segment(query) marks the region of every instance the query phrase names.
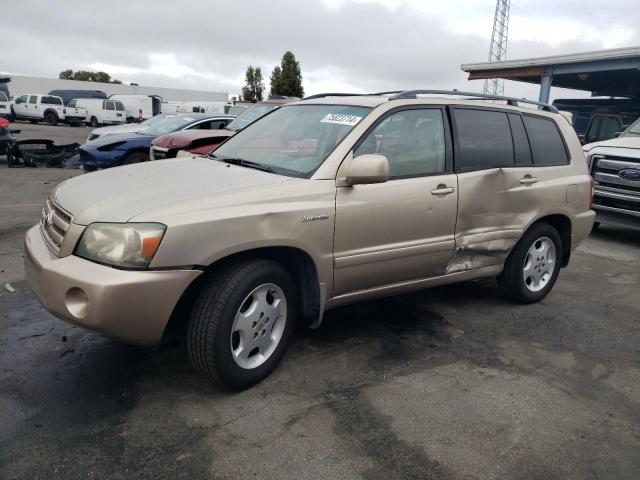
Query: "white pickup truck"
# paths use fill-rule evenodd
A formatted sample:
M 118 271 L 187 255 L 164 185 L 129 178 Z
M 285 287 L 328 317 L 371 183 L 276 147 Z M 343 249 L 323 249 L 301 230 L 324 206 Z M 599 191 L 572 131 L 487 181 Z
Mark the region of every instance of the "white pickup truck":
M 2 91 L 0 91 L 0 117 L 3 117 L 10 118 L 11 114 L 11 103 L 6 93 Z
M 65 106 L 61 97 L 49 95 L 31 94 L 26 94 L 18 96 L 13 103 L 12 110 L 12 119 L 17 119 L 28 120 L 34 123 L 45 120 L 48 125 L 55 125 L 59 122 L 64 122 L 72 124 L 79 124 L 85 121 L 87 114 L 87 109 L 79 107 L 71 107 Z

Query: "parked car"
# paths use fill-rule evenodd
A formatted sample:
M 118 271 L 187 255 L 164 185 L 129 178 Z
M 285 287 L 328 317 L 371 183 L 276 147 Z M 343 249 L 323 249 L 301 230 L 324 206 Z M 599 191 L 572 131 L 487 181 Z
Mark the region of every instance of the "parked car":
M 97 90 L 73 89 L 56 89 L 49 92 L 48 95 L 58 96 L 58 97 L 62 98 L 64 105 L 68 105 L 74 99 L 101 99 L 103 100 L 107 98 L 107 94 L 103 91 Z
M 94 127 L 102 125 L 120 125 L 126 123 L 126 117 L 125 108 L 122 102 L 115 100 L 93 99 L 80 98 L 78 99 L 72 99 L 67 106 L 76 106 L 84 108 L 87 110 L 86 123 Z
M 556 99 L 552 104 L 559 109 L 573 114 L 573 125 L 579 138 L 583 144 L 614 138 L 623 130 L 640 116 L 640 100 L 623 98 L 581 98 L 577 99 Z
M 61 121 L 70 124 L 79 124 L 85 120 L 87 113 L 84 108 L 64 106 L 63 102 L 61 97 L 51 95 L 27 94 L 16 98 L 12 106 L 12 120 L 16 119 L 27 120 L 33 123 L 45 120 L 48 125 L 54 126 Z
M 141 122 L 162 113 L 162 98 L 156 95 L 116 94 L 109 96 L 109 99 L 114 100 L 119 100 L 124 104 L 126 113 L 126 119 L 127 123 L 137 122 Z
M 6 155 L 8 150 L 16 141 L 12 134 L 13 132 L 9 127 L 9 122 L 7 118 L 0 117 L 0 155 Z
M 138 132 L 155 125 L 169 118 L 175 117 L 177 115 L 175 114 L 161 114 L 150 118 L 140 123 L 129 123 L 122 125 L 103 127 L 97 128 L 91 131 L 87 138 L 87 142 L 94 140 L 100 137 L 107 135 Z
M 590 234 L 595 213 L 590 209 L 592 187 L 580 143 L 572 127 L 548 104 L 543 110 L 478 102 L 479 94 L 467 99 L 424 98 L 429 91 L 409 91 L 394 95 L 316 98 L 283 106 L 232 136 L 210 156 L 140 164 L 71 178 L 55 188 L 45 206 L 41 223 L 27 232 L 25 261 L 28 281 L 45 308 L 68 322 L 133 343 L 149 345 L 159 342 L 170 319 L 186 323 L 186 345 L 193 367 L 207 377 L 231 389 L 246 388 L 267 377 L 282 357 L 298 320 L 318 327 L 327 308 L 469 279 L 497 276 L 503 293 L 517 302 L 530 303 L 543 299 L 551 290 L 573 249 Z
M 215 115 L 192 113 L 194 114 L 178 114 L 141 131 L 134 133 L 113 134 L 106 137 L 101 137 L 86 143 L 80 149 L 80 159 L 83 165 L 83 169 L 88 172 L 118 166 L 141 162 L 149 160 L 149 150 L 153 139 L 161 135 L 179 130 L 219 128 L 219 124 L 229 123 L 234 117 Z
M 297 98 L 283 97 L 284 98 L 271 99 L 253 104 L 226 126 L 226 131 L 197 133 L 191 132 L 174 132 L 155 139 L 150 150 L 150 159 L 166 159 L 184 155 L 177 154 L 182 150 L 198 154 L 206 155 L 223 142 L 228 137 L 234 134 L 254 121 L 278 108 L 282 105 L 298 100 Z
M 596 212 L 596 228 L 601 223 L 618 225 L 634 228 L 640 228 L 640 119 L 631 125 L 617 138 L 585 145 L 583 148 L 588 160 L 589 169 L 596 182 L 594 193 L 594 203 L 593 207 Z
M 2 91 L 0 91 L 0 117 L 2 117 L 8 119 L 11 117 L 11 103 L 7 95 Z
M 173 158 L 177 157 L 180 152 L 182 156 L 201 155 L 206 155 L 235 133 L 225 129 L 213 129 L 211 130 L 189 130 L 170 133 L 158 137 L 153 140 L 149 153 L 150 160 L 156 160 Z

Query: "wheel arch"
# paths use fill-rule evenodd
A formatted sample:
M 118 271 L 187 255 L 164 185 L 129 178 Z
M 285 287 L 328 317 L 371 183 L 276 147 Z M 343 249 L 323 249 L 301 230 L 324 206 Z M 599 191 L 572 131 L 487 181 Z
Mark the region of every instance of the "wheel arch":
M 53 108 L 49 108 L 51 107 L 47 108 L 46 108 L 43 113 L 43 118 L 46 118 L 46 115 L 49 113 L 53 113 L 59 120 L 59 116 L 57 111 Z
M 189 313 L 191 306 L 205 279 L 232 264 L 249 259 L 271 259 L 281 264 L 292 276 L 295 284 L 299 289 L 300 312 L 304 320 L 309 324 L 321 319 L 322 297 L 317 267 L 311 256 L 300 248 L 289 246 L 269 246 L 249 249 L 233 253 L 219 259 L 204 267 L 203 274 L 198 276 L 184 291 L 175 307 L 165 329 L 165 334 L 182 325 L 186 325 L 186 319 Z
M 571 232 L 572 230 L 570 218 L 566 215 L 562 214 L 551 214 L 539 218 L 528 227 L 527 231 L 536 224 L 541 223 L 546 223 L 554 227 L 560 235 L 562 242 L 562 259 L 561 266 L 566 267 L 569 263 L 571 252 Z

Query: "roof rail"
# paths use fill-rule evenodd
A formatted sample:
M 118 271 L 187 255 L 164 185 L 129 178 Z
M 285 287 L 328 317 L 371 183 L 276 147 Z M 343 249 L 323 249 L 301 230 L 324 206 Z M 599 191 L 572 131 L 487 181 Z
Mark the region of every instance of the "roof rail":
M 558 113 L 558 109 L 554 106 L 549 104 L 531 100 L 512 97 L 501 96 L 481 93 L 470 92 L 466 92 L 455 90 L 409 90 L 397 94 L 389 98 L 389 100 L 406 99 L 413 99 L 417 98 L 417 95 L 424 95 L 428 94 L 437 95 L 448 95 L 470 97 L 468 100 L 495 100 L 506 101 L 508 105 L 514 106 L 518 106 L 519 103 L 524 103 L 536 105 L 543 110 L 555 113 Z
M 303 98 L 303 100 L 307 100 L 328 97 L 335 97 L 356 96 L 365 96 L 370 94 L 354 93 L 341 93 L 335 92 L 337 93 L 324 93 L 316 94 L 309 96 Z

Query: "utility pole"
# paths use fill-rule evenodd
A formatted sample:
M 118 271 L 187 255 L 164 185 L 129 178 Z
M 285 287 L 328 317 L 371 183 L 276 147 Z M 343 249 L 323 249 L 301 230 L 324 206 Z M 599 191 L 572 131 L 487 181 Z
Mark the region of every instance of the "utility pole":
M 492 34 L 488 58 L 489 62 L 502 61 L 506 59 L 510 2 L 510 0 L 497 0 L 496 5 Z M 485 80 L 484 88 L 483 92 L 487 94 L 496 95 L 504 95 L 504 79 L 493 78 Z

